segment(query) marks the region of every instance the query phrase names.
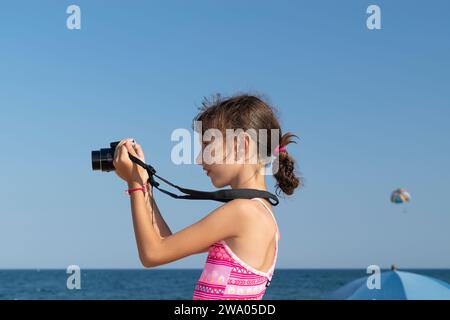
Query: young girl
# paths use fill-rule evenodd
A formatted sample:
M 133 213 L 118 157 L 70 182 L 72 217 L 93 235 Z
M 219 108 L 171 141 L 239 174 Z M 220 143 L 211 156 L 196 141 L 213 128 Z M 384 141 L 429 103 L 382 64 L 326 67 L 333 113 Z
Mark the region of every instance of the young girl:
M 153 267 L 165 264 L 196 253 L 209 252 L 203 271 L 194 290 L 193 299 L 261 299 L 273 276 L 278 250 L 279 231 L 270 203 L 265 199 L 235 199 L 219 207 L 194 224 L 173 234 L 161 215 L 153 197 L 152 191 L 147 184 L 148 177 L 145 170 L 131 162 L 128 152 L 144 161 L 144 154 L 140 146 L 129 139 L 121 141 L 116 149 L 114 164 L 117 175 L 128 183 L 133 221 L 140 260 L 145 267 Z M 294 173 L 294 161 L 285 148 L 295 135 L 289 133 L 282 135 L 279 123 L 272 108 L 260 98 L 250 95 L 240 95 L 227 99 L 218 97 L 211 102 L 205 101 L 199 113 L 194 120 L 202 123 L 202 135 L 208 129 L 217 129 L 226 134 L 224 129 L 254 129 L 257 133 L 261 129 L 267 129 L 267 141 L 271 141 L 271 129 L 279 129 L 278 147 L 272 149 L 271 142 L 267 143 L 266 154 L 279 157 L 278 171 L 274 174 L 277 189 L 290 196 L 302 182 Z M 259 156 L 258 144 L 250 141 L 256 137 L 244 133 L 244 138 L 239 151 L 244 160 L 248 160 L 258 154 L 257 161 L 212 162 L 201 161 L 203 151 L 195 161 L 200 163 L 216 188 L 228 186 L 234 189 L 246 188 L 267 190 L 263 170 L 265 165 Z M 227 145 L 223 148 L 226 160 L 239 158 L 236 141 L 232 140 L 233 146 Z M 202 149 L 212 143 L 202 142 Z

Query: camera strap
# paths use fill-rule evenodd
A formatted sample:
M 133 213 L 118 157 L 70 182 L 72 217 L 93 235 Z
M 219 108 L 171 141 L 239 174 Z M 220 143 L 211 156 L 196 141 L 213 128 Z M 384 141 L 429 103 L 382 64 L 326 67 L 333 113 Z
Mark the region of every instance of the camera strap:
M 227 202 L 236 199 L 243 199 L 262 198 L 266 199 L 274 206 L 278 205 L 279 201 L 277 196 L 267 191 L 254 189 L 223 189 L 211 192 L 206 191 L 202 191 L 184 188 L 176 185 L 156 174 L 156 170 L 152 166 L 147 164 L 130 154 L 129 155 L 131 161 L 145 169 L 149 176 L 148 182 L 154 187 L 166 194 L 174 198 L 178 199 L 201 200 L 211 200 L 223 202 Z M 186 194 L 184 195 L 179 195 L 166 190 L 160 187 L 160 183 L 155 181 L 155 177 Z

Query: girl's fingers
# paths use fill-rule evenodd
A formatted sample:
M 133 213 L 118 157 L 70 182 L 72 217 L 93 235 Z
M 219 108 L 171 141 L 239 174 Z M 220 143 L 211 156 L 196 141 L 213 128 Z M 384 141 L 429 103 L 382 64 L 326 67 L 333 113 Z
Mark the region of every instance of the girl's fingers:
M 129 158 L 128 153 L 129 152 L 128 148 L 127 143 L 123 145 L 122 145 L 119 152 L 120 152 L 120 159 L 125 160 Z
M 121 160 L 122 154 L 122 147 L 117 146 L 115 152 L 113 163 L 113 165 L 116 165 L 118 162 L 120 158 Z
M 137 156 L 137 155 L 133 147 L 133 146 L 132 142 L 128 141 L 125 143 L 125 147 L 126 149 L 131 155 L 136 156 Z
M 134 143 L 134 139 L 132 138 L 126 138 L 128 139 L 124 139 L 120 141 L 117 147 L 121 147 L 122 146 L 128 142 L 130 142 Z
M 144 158 L 144 154 L 142 149 L 140 145 L 136 143 L 134 146 L 134 148 L 138 157 L 143 161 L 145 161 Z
M 126 138 L 128 139 L 124 139 L 120 141 L 116 148 L 115 152 L 115 156 L 114 158 L 118 157 L 121 149 L 124 144 L 128 142 L 126 141 L 132 141 L 134 144 L 134 139 L 132 138 Z
M 128 143 L 134 144 L 135 142 L 136 141 L 132 138 L 126 138 L 128 139 L 124 139 L 118 144 L 121 145 L 126 145 Z

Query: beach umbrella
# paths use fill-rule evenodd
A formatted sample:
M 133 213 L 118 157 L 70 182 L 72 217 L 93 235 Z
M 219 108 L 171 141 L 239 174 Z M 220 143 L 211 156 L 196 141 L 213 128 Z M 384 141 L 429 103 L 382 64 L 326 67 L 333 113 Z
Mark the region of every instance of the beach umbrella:
M 381 276 L 379 289 L 375 288 L 369 289 L 368 280 L 372 275 L 355 280 L 338 289 L 326 298 L 336 300 L 426 300 L 450 300 L 450 284 L 434 278 L 410 272 L 400 271 L 392 270 L 394 271 L 383 272 L 378 275 Z

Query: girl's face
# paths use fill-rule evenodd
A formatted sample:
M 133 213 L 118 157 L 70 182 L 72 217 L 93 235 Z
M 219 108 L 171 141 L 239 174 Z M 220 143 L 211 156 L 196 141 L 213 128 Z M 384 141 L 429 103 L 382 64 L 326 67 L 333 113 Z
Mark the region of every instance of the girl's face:
M 210 178 L 213 185 L 217 188 L 221 188 L 230 185 L 249 165 L 243 165 L 243 160 L 248 161 L 248 155 L 251 148 L 249 143 L 238 143 L 234 141 L 227 145 L 225 142 L 217 141 L 213 141 L 211 142 L 202 142 L 202 150 L 197 157 L 196 163 L 201 164 L 205 172 Z

